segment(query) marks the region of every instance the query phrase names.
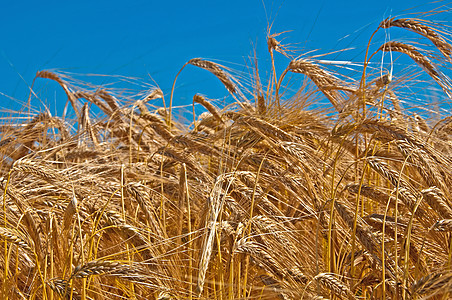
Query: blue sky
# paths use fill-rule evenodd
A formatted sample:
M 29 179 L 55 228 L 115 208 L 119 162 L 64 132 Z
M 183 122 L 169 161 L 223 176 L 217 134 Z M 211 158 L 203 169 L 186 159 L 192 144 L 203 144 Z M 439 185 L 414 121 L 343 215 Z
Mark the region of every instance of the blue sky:
M 120 75 L 137 77 L 150 84 L 156 82 L 165 94 L 169 94 L 174 76 L 186 61 L 195 57 L 211 59 L 242 71 L 246 72 L 246 65 L 255 48 L 261 64 L 268 62 L 265 38 L 268 24 L 273 23 L 272 32 L 291 31 L 284 34 L 285 42 L 293 44 L 301 53 L 321 48 L 320 53 L 351 46 L 355 46 L 362 49 L 371 33 L 384 17 L 405 15 L 410 12 L 422 12 L 443 4 L 430 4 L 426 1 L 390 0 L 370 1 L 335 1 L 331 0 L 307 1 L 232 0 L 228 1 L 30 1 L 1 0 L 0 8 L 0 106 L 6 108 L 13 106 L 15 99 L 25 100 L 28 94 L 28 88 L 38 70 L 57 69 L 80 74 L 91 74 Z M 228 94 L 212 75 L 192 69 L 184 71 L 179 79 L 175 96 L 176 104 L 190 103 L 194 93 L 199 92 L 214 98 L 220 98 Z M 351 52 L 340 58 L 358 61 L 363 61 L 362 52 Z M 44 101 L 50 105 L 65 101 L 56 97 Z M 99 83 L 109 82 L 104 77 Z

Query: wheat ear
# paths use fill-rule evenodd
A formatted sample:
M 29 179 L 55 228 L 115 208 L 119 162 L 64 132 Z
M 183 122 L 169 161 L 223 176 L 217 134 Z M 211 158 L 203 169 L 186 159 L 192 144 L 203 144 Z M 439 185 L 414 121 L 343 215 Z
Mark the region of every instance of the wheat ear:
M 126 270 L 129 266 L 125 266 L 120 263 L 116 261 L 93 260 L 89 262 L 82 265 L 78 265 L 73 271 L 70 278 L 84 278 L 93 275 L 97 275 L 108 274 L 113 273 L 118 274 L 120 273 L 127 274 Z
M 444 219 L 452 219 L 452 210 L 449 205 L 448 202 L 449 202 L 445 196 L 439 188 L 435 187 L 431 187 L 431 188 L 423 190 L 421 192 L 424 198 L 431 208 L 440 216 Z
M 66 94 L 73 108 L 78 120 L 80 120 L 80 114 L 77 103 L 77 98 L 74 94 L 70 89 L 65 81 L 59 76 L 55 73 L 48 71 L 41 71 L 37 72 L 36 77 L 54 80 L 55 81 L 62 87 Z
M 314 277 L 314 280 L 319 282 L 320 283 L 329 290 L 335 295 L 341 297 L 346 297 L 350 299 L 356 299 L 356 298 L 347 286 L 340 280 L 336 277 L 336 274 L 330 273 L 320 273 Z
M 382 22 L 381 21 L 380 27 L 383 28 L 398 27 L 407 29 L 423 36 L 429 39 L 438 49 L 444 56 L 450 60 L 452 53 L 452 49 L 451 45 L 444 40 L 432 27 L 425 25 L 416 20 L 412 19 L 403 18 L 399 19 L 392 18 L 388 18 Z
M 442 87 L 445 85 L 442 83 L 440 75 L 432 63 L 429 58 L 422 54 L 420 52 L 416 47 L 404 43 L 393 41 L 389 41 L 382 45 L 378 50 L 386 52 L 393 51 L 402 53 L 407 55 L 420 66 Z
M 221 123 L 223 123 L 223 121 L 216 107 L 214 106 L 202 96 L 198 94 L 196 94 L 193 98 L 193 102 L 196 103 L 198 103 L 205 107 L 215 118 L 215 119 Z
M 199 58 L 195 58 L 188 61 L 188 64 L 199 67 L 208 71 L 215 75 L 224 85 L 228 91 L 232 94 L 236 92 L 236 90 L 235 85 L 231 79 L 231 75 L 230 75 L 223 70 L 219 65 L 213 62 Z
M 308 76 L 327 98 L 335 108 L 336 110 L 340 110 L 340 105 L 339 101 L 343 100 L 339 93 L 335 89 L 331 89 L 331 87 L 338 87 L 339 85 L 338 80 L 332 75 L 328 72 L 324 70 L 314 63 L 304 59 L 292 60 L 288 66 L 288 70 L 295 73 L 300 73 Z

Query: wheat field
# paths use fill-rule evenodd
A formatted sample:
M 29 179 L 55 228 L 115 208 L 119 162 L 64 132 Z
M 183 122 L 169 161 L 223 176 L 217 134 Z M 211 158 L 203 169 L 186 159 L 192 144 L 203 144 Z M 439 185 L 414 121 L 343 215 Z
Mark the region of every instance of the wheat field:
M 180 119 L 173 105 L 176 83 L 170 92 L 154 88 L 132 95 L 108 87 L 80 83 L 64 72 L 38 71 L 35 81 L 55 81 L 65 93 L 71 118 L 32 109 L 30 98 L 17 118 L 12 116 L 1 125 L 1 168 L 0 265 L 1 299 L 447 299 L 452 295 L 452 156 L 452 120 L 449 103 L 452 86 L 445 72 L 452 61 L 452 50 L 446 25 L 415 17 L 386 19 L 375 29 L 361 63 L 335 69 L 316 57 L 297 56 L 279 40 L 279 34 L 268 34 L 268 54 L 272 63 L 271 78 L 260 78 L 257 62 L 250 78 L 239 77 L 231 69 L 212 61 L 200 58 L 191 59 L 180 69 L 200 68 L 216 77 L 233 100 L 230 105 L 222 106 L 202 94 L 193 95 L 193 112 L 187 120 Z M 396 28 L 416 36 L 416 43 L 396 38 L 380 43 L 372 38 Z M 420 75 L 421 90 L 434 85 L 439 105 L 428 104 L 423 93 L 407 92 Z M 409 68 L 393 75 L 391 66 L 398 58 L 409 60 Z M 152 104 L 162 100 L 162 108 Z

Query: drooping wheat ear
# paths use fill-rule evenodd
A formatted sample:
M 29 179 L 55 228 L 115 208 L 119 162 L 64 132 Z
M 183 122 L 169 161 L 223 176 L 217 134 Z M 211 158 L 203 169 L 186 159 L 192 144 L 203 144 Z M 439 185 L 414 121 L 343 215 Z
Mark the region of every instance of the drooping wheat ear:
M 432 229 L 439 231 L 450 232 L 452 231 L 452 219 L 444 219 L 436 222 L 432 227 Z
M 70 135 L 69 130 L 61 119 L 57 117 L 53 117 L 49 112 L 45 112 L 36 115 L 28 123 L 23 130 L 25 137 L 29 133 L 34 129 L 38 131 L 43 131 L 49 129 L 50 126 L 57 128 L 60 132 L 63 139 L 66 140 Z M 44 126 L 40 127 L 41 122 Z
M 268 200 L 267 196 L 261 188 L 257 188 L 254 191 L 254 183 L 250 184 L 249 181 L 247 186 L 247 184 L 237 180 L 232 185 L 235 191 L 235 196 L 242 198 L 244 197 L 250 200 L 254 197 L 258 200 L 258 207 L 262 214 L 267 214 L 272 216 L 275 218 L 284 216 L 277 206 L 273 204 L 270 200 Z M 249 205 L 250 201 L 248 204 L 243 203 L 242 205 Z
M 440 152 L 436 150 L 419 137 L 406 131 L 406 129 L 402 127 L 391 124 L 384 121 L 372 120 L 366 120 L 359 125 L 354 128 L 362 132 L 374 133 L 377 131 L 392 140 L 394 139 L 404 141 L 410 143 L 412 147 L 419 149 L 426 152 L 430 157 L 440 164 L 444 164 L 448 165 L 452 162 Z M 344 127 L 347 129 L 347 126 Z
M 448 135 L 452 134 L 452 116 L 448 116 L 438 121 L 433 128 L 438 132 L 440 136 Z
M 89 262 L 82 265 L 78 265 L 73 271 L 70 278 L 84 278 L 93 275 L 109 274 L 114 273 L 115 275 L 122 274 L 127 274 L 127 271 L 131 271 L 129 266 L 126 266 L 116 261 L 93 260 Z
M 126 186 L 127 192 L 135 198 L 150 225 L 152 226 L 153 230 L 152 232 L 156 233 L 159 237 L 163 237 L 164 235 L 162 230 L 155 216 L 154 209 L 147 204 L 149 201 L 149 194 L 144 191 L 140 190 L 143 186 L 137 183 L 131 183 Z
M 422 131 L 427 133 L 430 132 L 430 129 L 427 123 L 422 117 L 417 114 L 414 114 L 414 119 L 416 123 L 418 128 Z
M 212 156 L 210 155 L 215 155 L 219 157 L 221 154 L 214 148 L 209 145 L 209 144 L 197 141 L 193 139 L 193 136 L 180 135 L 175 137 L 172 141 L 173 142 L 177 144 L 194 152 L 198 152 L 207 155 Z
M 388 18 L 382 22 L 381 21 L 380 27 L 383 28 L 398 27 L 407 29 L 419 34 L 429 39 L 438 49 L 444 56 L 450 60 L 452 53 L 452 46 L 444 40 L 444 38 L 437 33 L 433 28 L 423 24 L 416 20 L 412 19 L 404 19 L 406 18 L 398 19 L 392 18 Z
M 356 230 L 356 236 L 361 244 L 372 254 L 376 254 L 380 253 L 380 248 L 377 242 L 374 237 L 373 237 L 369 227 L 363 219 L 359 216 L 355 216 L 357 217 Z M 334 204 L 337 211 L 341 217 L 345 222 L 349 228 L 353 230 L 354 225 L 355 213 L 346 206 L 338 201 L 335 201 Z
M 435 294 L 442 294 L 451 292 L 452 284 L 452 273 L 448 272 L 435 272 L 421 278 L 412 285 L 412 295 Z
M 419 50 L 414 46 L 395 41 L 389 41 L 382 45 L 378 50 L 386 52 L 393 51 L 402 53 L 407 55 L 420 66 L 436 81 L 441 85 L 444 85 L 440 81 L 440 75 L 429 59 L 429 58 L 419 52 Z
M 14 139 L 10 137 L 2 137 L 1 141 L 0 142 L 0 147 L 1 147 L 5 146 L 9 144 L 13 141 L 14 141 Z
M 36 77 L 41 78 L 50 79 L 55 81 L 61 85 L 65 84 L 65 83 L 56 73 L 49 71 L 38 71 L 36 75 Z
M 416 207 L 416 203 L 419 196 L 416 191 L 414 191 L 406 181 L 400 176 L 398 172 L 390 168 L 388 164 L 380 159 L 375 157 L 369 157 L 367 160 L 369 165 L 378 173 L 388 180 L 394 187 L 398 188 L 396 192 L 400 198 L 409 209 L 413 212 Z M 421 217 L 425 216 L 425 211 L 421 207 L 418 207 L 415 214 Z
M 156 109 L 155 112 L 157 114 L 162 118 L 164 119 L 165 123 L 169 122 L 169 116 L 168 109 L 167 109 L 163 107 L 160 107 Z
M 101 217 L 106 224 L 105 225 L 109 226 L 113 226 L 118 229 L 121 235 L 125 236 L 126 240 L 127 240 L 134 244 L 138 242 L 141 247 L 145 247 L 146 251 L 146 255 L 150 258 L 156 257 L 149 246 L 148 248 L 149 243 L 147 239 L 142 235 L 138 228 L 134 226 L 126 224 L 126 221 L 122 219 L 121 215 L 122 214 L 116 211 L 109 210 L 102 213 Z
M 77 199 L 74 194 L 71 199 L 66 206 L 65 210 L 64 208 L 63 222 L 63 226 L 62 231 L 64 232 L 69 229 L 72 222 L 73 218 L 77 211 Z
M 346 297 L 350 299 L 356 299 L 356 298 L 350 290 L 342 281 L 337 278 L 336 274 L 330 273 L 320 273 L 314 277 L 314 280 L 318 282 L 328 289 L 329 290 L 335 295 L 341 297 Z
M 215 117 L 214 117 L 208 112 L 202 112 L 198 117 L 198 121 L 195 121 L 196 129 L 192 132 L 195 132 L 200 131 L 205 133 L 208 135 L 214 135 L 217 131 L 219 129 L 218 122 Z M 223 126 L 219 127 L 222 128 Z
M 152 89 L 150 93 L 145 96 L 144 99 L 138 101 L 142 101 L 144 103 L 157 99 L 165 97 L 164 96 L 162 90 L 158 88 L 154 88 L 156 89 Z
M 338 79 L 328 72 L 324 70 L 314 63 L 304 59 L 300 59 L 296 60 L 292 60 L 288 66 L 288 70 L 295 73 L 300 73 L 305 75 L 312 80 L 313 83 L 318 87 L 331 103 L 335 107 L 336 111 L 340 109 L 340 104 L 342 104 L 338 102 L 343 102 L 343 98 L 336 89 L 341 86 L 339 83 Z M 335 89 L 330 88 L 335 86 Z
M 402 115 L 402 110 L 400 105 L 400 101 L 396 94 L 390 89 L 388 89 L 387 92 L 389 96 L 389 100 L 390 99 L 395 111 L 398 115 Z
M 421 191 L 422 194 L 424 198 L 431 208 L 440 216 L 444 219 L 452 219 L 452 210 L 449 205 L 448 202 L 449 202 L 445 196 L 439 188 L 435 187 L 432 187 Z
M 268 37 L 267 40 L 268 51 L 270 52 L 273 50 L 274 50 L 282 54 L 287 57 L 289 57 L 285 51 L 283 49 L 281 43 L 277 41 L 274 37 L 274 36 L 278 36 L 280 34 L 275 34 Z
M 320 176 L 322 176 L 318 169 L 314 168 L 313 166 L 320 162 L 309 153 L 311 149 L 309 146 L 302 145 L 305 143 L 295 142 L 278 142 L 278 147 L 284 154 L 284 156 L 292 156 L 295 160 L 294 162 L 303 166 L 303 168 L 311 174 L 317 174 Z
M 89 107 L 87 102 L 83 106 L 81 114 L 81 120 L 80 124 L 83 130 L 88 133 L 89 139 L 90 137 L 96 149 L 99 144 L 95 130 L 93 126 L 92 125 L 89 115 Z
M 165 291 L 162 291 L 158 294 L 157 299 L 158 300 L 175 300 L 178 298 L 174 296 L 170 293 Z
M 36 75 L 37 78 L 41 78 L 50 79 L 55 81 L 62 87 L 66 94 L 76 114 L 78 120 L 80 115 L 77 102 L 77 96 L 76 98 L 73 92 L 74 91 L 71 91 L 66 83 L 61 77 L 54 73 L 49 71 L 38 71 Z
M 397 226 L 399 235 L 402 236 L 408 225 L 408 221 L 403 219 L 399 216 L 397 220 L 397 224 L 394 217 L 390 216 L 386 216 L 383 214 L 373 214 L 362 217 L 368 224 L 378 231 L 382 231 L 384 223 L 386 227 L 385 229 L 387 234 L 394 237 L 395 228 Z
M 66 207 L 65 205 L 67 205 L 67 202 L 56 201 L 52 201 L 46 200 L 45 199 L 40 202 L 43 206 L 51 208 L 58 211 L 64 211 Z
M 0 227 L 0 236 L 9 242 L 15 244 L 28 251 L 31 251 L 30 243 L 21 233 L 14 229 L 10 228 Z
M 275 139 L 290 142 L 288 141 L 293 141 L 293 136 L 285 131 L 270 123 L 266 121 L 250 116 L 244 116 L 236 120 L 236 124 L 239 125 L 244 124 L 252 127 L 263 133 L 267 136 L 274 137 Z
M 205 221 L 205 235 L 202 242 L 201 254 L 199 258 L 198 269 L 199 267 L 196 290 L 199 297 L 203 291 L 206 278 L 206 274 L 214 248 L 214 239 L 217 233 L 218 218 L 224 203 L 224 196 L 222 189 L 223 184 L 227 184 L 226 181 L 231 180 L 225 176 L 221 176 L 214 184 L 212 192 L 208 197 L 208 201 L 206 206 L 207 214 Z
M 72 288 L 68 281 L 64 279 L 58 278 L 56 278 L 51 280 L 47 281 L 47 283 L 52 290 L 59 296 L 63 299 L 68 299 L 80 300 L 81 296 L 76 292 L 74 288 Z M 72 297 L 71 299 L 71 295 L 72 293 Z
M 438 186 L 443 189 L 447 189 L 446 185 L 438 167 L 438 163 L 431 158 L 431 157 L 424 149 L 416 147 L 411 143 L 406 140 L 396 140 L 395 143 L 402 154 L 407 158 L 408 162 L 412 163 L 416 168 L 427 184 L 431 186 Z
M 260 92 L 257 96 L 257 109 L 260 115 L 264 115 L 265 114 L 267 110 L 267 106 L 265 100 L 265 98 Z
M 235 198 L 228 195 L 224 196 L 226 209 L 227 208 L 230 212 L 233 220 L 243 220 L 246 218 L 247 212 L 243 207 L 243 206 L 238 203 L 235 199 Z
M 260 232 L 264 233 L 264 238 L 268 234 L 274 236 L 277 240 L 291 255 L 295 257 L 295 256 L 298 251 L 294 244 L 292 243 L 288 229 L 281 225 L 276 221 L 266 216 L 259 215 L 252 218 L 252 223 Z
M 367 119 L 357 126 L 354 129 L 360 132 L 365 132 L 373 134 L 373 133 L 377 132 L 381 134 L 385 137 L 391 140 L 395 139 L 402 140 L 406 140 L 418 147 L 422 148 L 424 147 L 424 143 L 416 137 L 411 134 L 407 133 L 404 128 L 399 127 L 394 124 L 389 123 L 384 121 Z M 346 130 L 349 128 L 345 127 L 344 129 Z
M 195 159 L 193 155 L 187 151 L 181 152 L 174 150 L 176 149 L 168 148 L 163 148 L 159 149 L 156 153 L 163 155 L 169 158 L 181 163 L 185 163 L 190 170 L 194 176 L 198 176 L 198 179 L 207 182 L 211 182 L 210 177 L 207 173 Z
M 399 241 L 403 241 L 404 237 L 404 233 L 407 227 L 407 223 L 402 223 L 399 217 L 396 224 L 394 217 L 387 216 L 379 214 L 370 214 L 372 215 L 365 216 L 364 219 L 366 222 L 376 230 L 383 233 L 383 227 L 386 236 L 390 237 L 394 237 L 396 232 L 397 232 L 397 237 Z M 419 259 L 420 255 L 420 251 L 416 247 L 415 243 L 411 242 L 409 246 L 410 259 L 415 263 L 417 263 L 419 268 L 425 268 L 425 265 L 422 260 Z M 396 231 L 396 226 L 398 230 Z
M 395 197 L 384 192 L 380 190 L 376 187 L 366 185 L 362 184 L 364 185 L 361 185 L 361 192 L 360 190 L 361 195 L 366 197 L 385 206 L 387 205 L 389 200 L 389 207 L 391 208 L 395 208 Z M 348 191 L 354 194 L 358 194 L 360 185 L 358 184 L 348 184 L 346 187 Z M 403 205 L 402 201 L 398 201 L 399 209 L 401 209 Z
M 298 266 L 295 265 L 291 268 L 287 269 L 287 273 L 297 282 L 300 283 L 305 284 L 309 281 L 307 276 L 302 272 Z
M 283 288 L 279 282 L 271 276 L 267 275 L 259 275 L 260 280 L 275 293 L 277 294 L 279 299 L 284 300 L 292 299 L 287 295 L 287 294 L 283 292 Z
M 205 60 L 201 58 L 195 58 L 188 61 L 188 64 L 199 67 L 208 71 L 215 75 L 224 85 L 228 91 L 232 94 L 236 92 L 235 84 L 234 84 L 232 80 L 231 81 L 232 76 L 224 71 L 219 65 L 213 62 Z
M 221 230 L 222 234 L 221 238 L 223 239 L 225 237 L 234 237 L 236 234 L 236 230 L 231 223 L 232 222 L 226 221 L 220 221 L 222 222 L 218 222 L 217 227 Z
M 166 126 L 166 122 L 161 119 L 157 114 L 153 114 L 150 112 L 149 111 L 144 102 L 140 100 L 136 102 L 137 106 L 142 114 L 140 116 L 144 119 L 150 122 L 153 122 L 161 124 L 162 126 Z
M 57 173 L 56 171 L 46 167 L 39 165 L 34 161 L 29 159 L 19 159 L 19 160 L 15 161 L 12 167 L 12 172 L 21 172 L 25 173 L 32 174 L 52 184 L 57 184 L 55 185 L 61 186 L 70 181 L 63 176 Z
M 390 74 L 385 74 L 381 76 L 375 81 L 375 84 L 377 88 L 381 88 L 388 85 L 392 80 L 392 75 Z
M 119 100 L 115 97 L 109 93 L 105 90 L 103 89 L 99 89 L 101 90 L 96 91 L 96 94 L 107 103 L 107 105 L 111 108 L 112 112 L 116 112 L 119 111 L 120 107 L 119 106 Z
M 143 103 L 139 103 L 138 106 L 141 112 L 140 116 L 144 119 L 149 122 L 150 127 L 159 135 L 165 140 L 168 142 L 174 137 L 173 133 L 169 130 L 167 124 L 161 120 L 158 116 L 149 112 L 146 107 Z
M 215 118 L 217 120 L 221 123 L 223 123 L 223 121 L 216 107 L 214 106 L 202 96 L 198 94 L 195 94 L 193 98 L 193 102 L 198 103 L 205 107 Z
M 99 99 L 95 93 L 88 92 L 80 90 L 78 90 L 74 92 L 74 97 L 77 99 L 83 98 L 87 100 L 95 105 L 101 109 L 106 115 L 111 116 L 112 112 L 108 105 L 100 99 Z
M 39 234 L 39 229 L 35 220 L 38 220 L 39 218 L 36 214 L 35 210 L 29 204 L 26 200 L 16 189 L 13 184 L 10 183 L 7 187 L 5 182 L 0 180 L 0 188 L 3 192 L 6 188 L 7 195 L 11 198 L 19 209 L 20 212 L 24 215 L 25 225 L 26 225 L 31 239 L 34 243 L 37 254 L 40 255 L 41 244 L 41 240 Z
M 252 260 L 251 261 L 258 266 L 276 276 L 277 278 L 282 279 L 287 275 L 287 272 L 283 266 L 273 257 L 259 244 L 253 241 L 247 241 L 246 238 L 242 238 L 237 242 L 236 251 L 244 253 L 249 254 Z

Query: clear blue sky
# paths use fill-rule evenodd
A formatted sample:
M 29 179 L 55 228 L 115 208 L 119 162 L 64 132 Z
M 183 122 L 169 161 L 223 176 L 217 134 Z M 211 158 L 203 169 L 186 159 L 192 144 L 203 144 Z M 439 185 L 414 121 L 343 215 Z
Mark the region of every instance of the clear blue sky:
M 383 18 L 389 16 L 406 15 L 406 9 L 412 11 L 425 11 L 445 3 L 430 4 L 426 1 L 401 0 L 355 1 L 321 0 L 317 1 L 293 0 L 279 1 L 275 0 L 183 1 L 85 1 L 30 1 L 2 0 L 0 6 L 0 93 L 25 101 L 28 94 L 27 85 L 31 84 L 34 75 L 39 70 L 56 68 L 71 72 L 85 74 L 90 73 L 139 77 L 149 83 L 156 82 L 167 95 L 170 91 L 172 81 L 181 66 L 188 60 L 197 56 L 214 60 L 243 71 L 255 48 L 262 63 L 268 61 L 265 38 L 268 22 L 273 22 L 273 32 L 291 31 L 284 35 L 287 43 L 293 43 L 300 52 L 321 49 L 325 52 L 351 45 L 362 48 L 371 33 Z M 195 92 L 205 93 L 210 97 L 222 97 L 227 93 L 212 75 L 199 73 L 191 68 L 183 73 L 178 82 L 176 93 L 176 104 L 188 103 Z M 1 107 L 13 106 L 13 100 L 0 94 Z M 363 61 L 358 52 L 358 56 L 342 58 Z

